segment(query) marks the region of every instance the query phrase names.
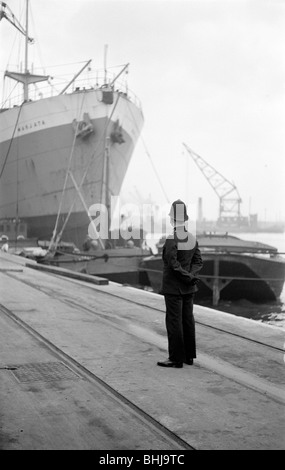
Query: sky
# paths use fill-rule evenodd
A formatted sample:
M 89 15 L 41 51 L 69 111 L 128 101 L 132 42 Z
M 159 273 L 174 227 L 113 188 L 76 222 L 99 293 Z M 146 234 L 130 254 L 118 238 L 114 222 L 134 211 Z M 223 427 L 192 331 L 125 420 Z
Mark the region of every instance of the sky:
M 218 218 L 219 198 L 182 144 L 185 143 L 226 178 L 236 185 L 242 200 L 241 211 L 244 217 L 257 212 L 259 220 L 276 221 L 285 220 L 285 160 L 284 156 L 285 102 L 284 84 L 285 72 L 285 0 L 279 0 L 30 0 L 32 14 L 30 26 L 36 41 L 30 54 L 48 69 L 53 65 L 82 63 L 92 58 L 94 67 L 103 67 L 105 45 L 107 45 L 107 63 L 111 66 L 129 63 L 128 85 L 141 101 L 145 120 L 143 130 L 134 152 L 122 189 L 124 200 L 134 200 L 138 193 L 144 201 L 149 199 L 158 204 L 165 204 L 179 198 L 193 205 L 201 197 L 203 201 L 203 216 L 212 220 Z M 6 44 L 14 38 L 15 32 L 8 22 L 0 22 L 0 66 L 2 74 L 11 59 Z M 23 9 L 23 0 L 5 0 L 18 19 Z

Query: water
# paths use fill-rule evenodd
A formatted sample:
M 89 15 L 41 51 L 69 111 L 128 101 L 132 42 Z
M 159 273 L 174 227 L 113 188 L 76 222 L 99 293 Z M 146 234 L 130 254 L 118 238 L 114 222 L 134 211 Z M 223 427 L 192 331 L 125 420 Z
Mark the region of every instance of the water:
M 279 300 L 273 302 L 269 302 L 265 304 L 256 304 L 244 299 L 236 301 L 228 301 L 220 300 L 218 307 L 215 307 L 216 309 L 237 315 L 253 319 L 257 321 L 269 324 L 283 328 L 285 328 L 285 283 Z M 246 240 L 256 241 L 270 245 L 277 248 L 285 259 L 285 233 L 265 233 L 259 232 L 257 233 L 233 233 L 234 236 Z M 160 234 L 156 234 L 151 237 L 147 237 L 147 243 L 152 248 L 154 253 L 156 253 L 156 244 L 160 238 Z M 210 300 L 202 303 L 208 307 L 212 307 Z

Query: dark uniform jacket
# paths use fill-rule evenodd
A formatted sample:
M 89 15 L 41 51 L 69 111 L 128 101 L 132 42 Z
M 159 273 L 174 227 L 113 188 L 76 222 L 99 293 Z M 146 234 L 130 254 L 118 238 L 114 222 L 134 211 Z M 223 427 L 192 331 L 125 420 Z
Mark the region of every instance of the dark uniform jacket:
M 174 229 L 174 234 L 167 238 L 163 248 L 163 252 L 162 256 L 163 260 L 163 274 L 161 294 L 181 295 L 194 293 L 198 291 L 197 284 L 198 279 L 196 275 L 201 269 L 203 264 L 201 255 L 196 238 L 186 230 L 181 232 Z M 177 233 L 179 233 L 179 239 Z

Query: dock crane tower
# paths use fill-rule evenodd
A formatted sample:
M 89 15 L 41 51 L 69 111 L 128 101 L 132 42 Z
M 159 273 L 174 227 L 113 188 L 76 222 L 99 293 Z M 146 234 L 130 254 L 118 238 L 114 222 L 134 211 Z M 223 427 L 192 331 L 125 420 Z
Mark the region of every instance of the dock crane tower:
M 247 224 L 247 218 L 241 216 L 240 206 L 242 201 L 236 186 L 209 164 L 200 156 L 184 143 L 183 144 L 185 148 L 216 193 L 219 199 L 219 212 L 218 225 L 232 225 L 239 226 Z

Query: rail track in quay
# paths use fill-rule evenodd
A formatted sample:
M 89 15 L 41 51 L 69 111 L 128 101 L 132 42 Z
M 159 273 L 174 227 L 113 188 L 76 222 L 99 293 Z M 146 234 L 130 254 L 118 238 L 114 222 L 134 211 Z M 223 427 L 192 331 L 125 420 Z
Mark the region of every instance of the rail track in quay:
M 125 302 L 147 309 L 159 312 L 165 315 L 165 310 L 156 306 L 147 304 L 119 294 L 111 292 L 105 289 L 99 288 L 94 285 L 90 285 L 86 282 L 85 287 L 90 289 L 98 295 L 105 296 L 109 296 L 119 300 Z M 242 340 L 251 342 L 257 345 L 263 346 L 284 353 L 284 345 L 280 346 L 272 345 L 244 335 L 206 323 L 200 320 L 196 320 L 196 324 L 202 327 L 217 331 L 229 335 L 234 336 Z M 51 295 L 58 300 L 62 302 L 67 302 L 76 306 L 83 308 L 93 314 L 99 315 L 102 314 L 93 307 L 89 308 L 84 307 L 78 302 L 77 304 L 75 300 L 61 298 L 60 294 L 53 289 L 47 287 L 35 281 L 22 280 L 20 281 L 31 287 L 39 290 L 47 294 Z M 134 289 L 133 294 L 133 298 L 141 291 L 138 289 Z M 10 272 L 5 272 L 9 277 L 14 278 L 16 277 Z M 78 283 L 75 279 L 70 279 L 69 282 Z M 59 275 L 60 278 L 63 278 Z
M 163 296 L 111 282 L 107 285 L 90 283 L 82 280 L 79 273 L 76 279 L 38 269 L 31 269 L 22 258 L 17 264 L 0 264 L 0 325 L 5 319 L 37 342 L 39 348 L 45 347 L 51 356 L 47 361 L 33 355 L 33 363 L 38 367 L 62 363 L 81 379 L 80 386 L 88 389 L 91 395 L 99 393 L 95 402 L 88 400 L 71 412 L 63 402 L 63 412 L 51 399 L 47 401 L 52 408 L 51 417 L 56 406 L 56 416 L 62 416 L 63 422 L 78 411 L 80 420 L 83 412 L 85 421 L 79 428 L 88 430 L 88 436 L 105 429 L 115 448 L 123 450 L 125 443 L 117 432 L 119 423 L 131 422 L 122 428 L 126 438 L 140 448 L 192 450 L 209 449 L 221 449 L 284 448 L 282 430 L 285 426 L 281 408 L 285 403 L 284 388 L 284 336 L 278 328 L 197 305 L 194 306 L 198 354 L 193 366 L 185 366 L 180 370 L 157 368 L 156 362 L 167 357 L 167 339 L 165 325 L 165 308 Z M 23 356 L 20 346 L 10 353 L 12 359 L 0 364 L 1 378 L 17 372 L 8 368 L 30 366 L 31 358 Z M 86 391 L 76 392 L 64 381 L 57 394 L 52 396 L 56 403 L 65 392 L 67 402 L 72 401 L 75 393 L 79 403 Z M 73 441 L 67 437 L 75 431 L 68 427 L 65 444 L 51 443 L 51 448 L 66 448 L 74 443 L 81 448 L 94 448 L 90 443 L 80 441 L 80 435 Z M 43 383 L 40 394 L 51 394 L 50 385 Z M 101 404 L 99 427 L 97 420 L 97 407 Z M 5 407 L 7 411 L 7 427 L 11 421 L 9 408 Z M 31 384 L 29 392 L 37 391 L 37 385 Z M 118 413 L 116 423 L 110 424 L 110 419 Z M 96 442 L 97 448 L 103 448 L 100 439 Z M 90 416 L 94 418 L 95 427 L 90 425 Z M 11 399 L 11 387 L 5 399 Z
M 13 314 L 14 313 L 0 304 L 0 310 L 22 328 L 24 329 L 52 352 L 52 353 L 60 362 L 64 364 L 78 376 L 90 382 L 103 393 L 116 401 L 119 407 L 123 407 L 127 412 L 134 416 L 135 420 L 139 421 L 144 427 L 148 428 L 150 433 L 153 432 L 159 436 L 170 448 L 184 450 L 197 450 L 192 446 L 190 445 L 170 430 L 140 408 L 138 406 L 116 390 L 73 358 L 69 356 L 62 350 L 57 347 L 44 337 L 28 324 Z M 8 366 L 0 367 L 0 370 L 14 370 L 18 367 Z

